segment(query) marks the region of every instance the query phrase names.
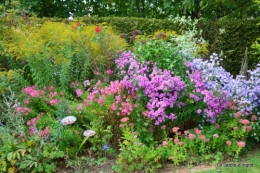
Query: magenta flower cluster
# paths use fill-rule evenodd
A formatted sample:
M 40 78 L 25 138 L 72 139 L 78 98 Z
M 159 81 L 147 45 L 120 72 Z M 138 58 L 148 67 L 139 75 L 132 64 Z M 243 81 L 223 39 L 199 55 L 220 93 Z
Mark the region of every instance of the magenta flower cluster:
M 193 82 L 195 87 L 195 92 L 200 95 L 201 95 L 201 98 L 203 98 L 203 102 L 207 104 L 207 108 L 204 109 L 205 114 L 206 112 L 207 118 L 211 123 L 214 123 L 216 117 L 224 112 L 228 107 L 228 99 L 227 95 L 225 91 L 217 90 L 217 94 L 214 94 L 214 91 L 207 89 L 205 82 L 199 70 L 195 70 L 195 69 L 191 67 L 191 68 L 192 73 L 187 72 L 190 78 L 191 82 Z M 199 97 L 196 95 L 192 93 L 191 92 L 191 97 L 197 100 L 199 100 Z
M 124 76 L 122 81 L 126 87 L 132 93 L 142 91 L 143 95 L 149 98 L 149 100 L 146 106 L 148 111 L 147 117 L 155 121 L 155 125 L 159 125 L 168 119 L 172 120 L 176 119 L 176 115 L 173 113 L 169 113 L 167 116 L 166 110 L 169 108 L 173 108 L 179 96 L 183 96 L 186 87 L 184 83 L 179 76 L 173 76 L 173 72 L 166 70 L 162 70 L 157 67 L 156 63 L 152 65 L 149 61 L 142 64 L 139 62 L 138 58 L 134 58 L 131 52 L 126 52 L 121 54 L 121 56 L 116 61 L 117 66 L 121 71 L 121 75 Z

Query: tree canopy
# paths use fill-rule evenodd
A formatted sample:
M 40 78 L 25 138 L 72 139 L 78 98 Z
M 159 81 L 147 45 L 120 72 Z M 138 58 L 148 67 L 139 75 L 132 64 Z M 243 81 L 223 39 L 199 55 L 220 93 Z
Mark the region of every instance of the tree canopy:
M 0 0 L 1 4 L 7 5 L 13 2 L 19 2 L 21 8 L 37 14 L 38 17 L 55 17 L 66 18 L 71 16 L 75 17 L 79 17 L 87 15 L 103 17 L 107 16 L 130 17 L 128 16 L 135 17 L 160 18 L 161 19 L 169 17 L 170 15 L 175 16 L 189 16 L 192 18 L 197 18 L 219 19 L 225 17 L 237 18 L 239 19 L 255 17 L 259 16 L 259 11 L 257 5 L 254 0 L 184 0 L 167 0 L 163 1 L 159 0 L 84 0 L 86 1 L 78 0 L 30 0 L 32 1 L 24 0 Z

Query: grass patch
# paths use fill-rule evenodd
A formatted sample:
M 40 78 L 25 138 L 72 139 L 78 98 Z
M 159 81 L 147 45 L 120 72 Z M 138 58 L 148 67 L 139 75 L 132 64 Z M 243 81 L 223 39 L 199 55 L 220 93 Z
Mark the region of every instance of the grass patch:
M 246 160 L 242 162 L 234 162 L 222 163 L 222 165 L 218 165 L 219 167 L 214 169 L 205 171 L 201 171 L 201 173 L 260 173 L 260 151 L 256 151 L 258 152 L 251 155 L 244 159 Z

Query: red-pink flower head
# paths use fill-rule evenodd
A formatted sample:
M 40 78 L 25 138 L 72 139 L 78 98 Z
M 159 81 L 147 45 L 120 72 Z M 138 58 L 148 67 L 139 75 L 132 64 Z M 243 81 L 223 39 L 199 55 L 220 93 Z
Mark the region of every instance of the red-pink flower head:
M 96 32 L 97 33 L 101 32 L 101 27 L 100 26 L 96 26 L 95 30 Z
M 172 130 L 174 133 L 177 133 L 179 129 L 179 127 L 173 127 Z
M 250 124 L 250 121 L 246 119 L 241 119 L 238 121 L 244 125 Z
M 189 135 L 189 139 L 191 140 L 195 138 L 195 135 L 191 133 Z
M 125 117 L 121 119 L 122 124 L 123 123 L 125 123 L 130 119 L 128 117 Z
M 243 146 L 244 148 L 246 144 L 244 143 L 246 142 L 239 141 L 241 142 L 237 142 L 237 144 L 238 146 L 243 148 Z
M 232 146 L 232 142 L 230 141 L 226 141 L 226 144 L 230 146 L 231 144 Z

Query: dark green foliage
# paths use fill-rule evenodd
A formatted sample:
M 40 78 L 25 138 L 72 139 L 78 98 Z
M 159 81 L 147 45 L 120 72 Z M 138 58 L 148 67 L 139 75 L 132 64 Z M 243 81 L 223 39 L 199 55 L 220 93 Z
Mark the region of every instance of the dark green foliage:
M 248 49 L 248 51 L 249 69 L 253 69 L 258 62 L 258 57 L 254 54 L 254 50 L 250 48 L 252 44 L 260 34 L 260 25 L 256 25 L 259 23 L 259 19 L 235 20 L 222 20 L 217 22 L 209 21 L 204 20 L 199 22 L 199 26 L 203 31 L 203 37 L 210 43 L 208 48 L 211 53 L 214 52 L 220 54 L 222 50 L 225 57 L 223 67 L 229 72 L 234 75 L 238 75 L 241 65 L 241 61 L 245 54 L 246 46 Z

